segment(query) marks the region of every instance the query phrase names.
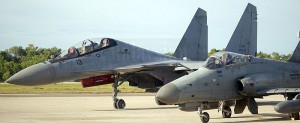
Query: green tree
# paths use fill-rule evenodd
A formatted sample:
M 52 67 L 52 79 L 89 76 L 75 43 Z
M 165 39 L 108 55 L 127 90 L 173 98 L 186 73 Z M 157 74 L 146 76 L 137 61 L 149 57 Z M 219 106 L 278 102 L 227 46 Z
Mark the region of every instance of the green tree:
M 288 61 L 290 59 L 291 55 L 291 54 L 286 55 L 284 54 L 282 55 L 280 55 L 282 61 Z
M 259 53 L 258 51 L 257 55 L 256 53 L 257 57 L 261 58 L 265 58 L 270 59 L 272 58 L 271 55 L 264 53 L 260 51 Z
M 172 56 L 173 56 L 174 53 L 172 52 L 168 52 L 163 55 Z
M 271 55 L 273 60 L 281 60 L 281 57 L 279 53 L 275 52 L 273 52 L 272 55 Z
M 208 56 L 210 56 L 217 52 L 225 51 L 225 49 L 224 48 L 220 50 L 213 48 L 213 50 L 212 48 L 208 54 Z
M 26 56 L 26 51 L 20 46 L 13 46 L 15 47 L 11 47 L 8 51 L 8 53 L 9 53 L 18 58 Z
M 23 69 L 37 63 L 45 61 L 49 59 L 51 55 L 55 55 L 59 53 L 60 53 L 61 50 L 60 49 L 55 47 L 51 48 L 40 48 L 36 47 L 32 44 L 29 44 L 24 50 L 21 46 L 16 46 L 9 48 L 10 49 L 4 51 L 0 51 L 0 81 L 4 81 L 10 77 L 14 74 Z

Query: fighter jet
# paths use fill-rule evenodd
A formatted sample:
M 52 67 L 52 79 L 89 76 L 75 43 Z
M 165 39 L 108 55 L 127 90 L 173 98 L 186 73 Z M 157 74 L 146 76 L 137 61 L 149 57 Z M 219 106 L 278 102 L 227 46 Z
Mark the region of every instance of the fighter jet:
M 257 51 L 257 11 L 255 6 L 249 3 L 246 8 L 229 42 L 225 50 L 225 51 L 234 52 L 247 55 L 251 55 L 255 56 Z M 228 101 L 222 101 L 210 102 L 210 109 L 214 109 L 219 108 L 219 111 L 222 111 L 223 118 L 227 118 L 231 116 L 231 111 L 230 106 L 232 106 L 235 104 L 235 100 L 230 100 Z M 181 110 L 188 111 L 192 111 L 196 110 L 193 105 L 185 104 L 190 106 L 185 106 L 185 108 L 180 108 Z
M 268 59 L 258 58 L 251 55 L 246 55 L 230 52 L 218 52 L 208 58 L 203 66 L 196 71 L 173 81 L 160 88 L 156 95 L 157 99 L 167 104 L 177 104 L 181 110 L 198 111 L 202 122 L 209 122 L 209 114 L 201 111 L 205 109 L 209 109 L 211 104 L 213 105 L 219 101 L 226 101 L 237 100 L 234 111 L 237 114 L 242 113 L 247 105 L 250 112 L 254 114 L 258 114 L 258 106 L 254 98 L 261 98 L 264 96 L 281 94 L 287 97 L 287 101 L 281 102 L 275 106 L 275 110 L 280 113 L 288 113 L 290 117 L 299 120 L 300 104 L 300 82 L 299 84 L 300 76 L 300 40 L 296 49 L 288 62 L 278 61 Z M 231 115 L 231 109 L 227 107 L 228 113 L 223 113 L 229 118 Z
M 88 39 L 78 43 L 66 50 L 56 57 L 47 61 L 31 66 L 15 74 L 6 81 L 8 83 L 20 85 L 31 86 L 48 84 L 72 80 L 81 80 L 82 86 L 85 87 L 90 87 L 113 83 L 114 92 L 113 93 L 113 104 L 116 109 L 123 109 L 126 105 L 125 100 L 117 98 L 118 91 L 117 87 L 122 84 L 125 80 L 128 81 L 130 86 L 134 86 L 145 89 L 152 88 L 157 88 L 186 74 L 187 72 L 196 70 L 200 64 L 204 62 L 208 55 L 207 40 L 208 32 L 206 12 L 199 7 L 192 20 L 179 44 L 173 56 L 168 56 L 151 51 L 111 38 L 104 38 Z M 124 81 L 118 83 L 119 77 L 123 77 Z M 203 61 L 201 62 L 194 62 L 196 61 Z
M 117 98 L 118 91 L 117 87 L 124 82 L 118 82 L 118 78 L 121 77 L 129 82 L 129 85 L 141 88 L 157 88 L 184 75 L 197 69 L 204 61 L 207 56 L 207 21 L 206 12 L 199 8 L 195 15 L 175 52 L 173 57 L 167 56 L 125 43 L 112 38 L 92 39 L 85 40 L 70 48 L 55 58 L 29 67 L 16 74 L 7 80 L 7 83 L 30 86 L 47 84 L 70 80 L 80 79 L 82 83 L 83 87 L 89 87 L 113 83 L 114 92 L 113 95 L 114 107 L 117 109 L 121 109 L 125 107 L 125 101 Z M 239 45 L 233 43 L 230 45 L 235 45 L 228 49 L 229 50 L 239 49 L 243 48 L 248 50 L 243 50 L 248 52 L 253 51 L 249 45 L 254 45 L 251 43 L 246 43 L 246 46 L 242 47 Z M 255 38 L 251 39 L 247 38 L 241 40 L 240 36 L 232 39 L 233 41 L 240 42 L 247 42 L 245 40 L 253 42 L 257 42 Z M 251 29 L 247 28 L 245 32 L 251 32 Z M 243 35 L 245 34 L 238 31 L 239 35 Z

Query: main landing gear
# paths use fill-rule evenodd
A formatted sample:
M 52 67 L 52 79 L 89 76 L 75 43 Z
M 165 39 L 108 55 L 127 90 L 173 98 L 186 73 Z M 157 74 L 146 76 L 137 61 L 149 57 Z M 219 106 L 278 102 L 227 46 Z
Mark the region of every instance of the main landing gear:
M 223 118 L 230 118 L 232 114 L 232 111 L 230 107 L 228 106 L 224 106 L 222 110 L 222 114 Z
M 198 107 L 198 113 L 200 117 L 201 122 L 204 123 L 208 123 L 210 118 L 208 113 L 206 112 L 202 112 L 202 111 L 204 107 L 203 105 L 205 104 L 201 103 L 200 107 Z
M 219 104 L 218 112 L 221 111 L 222 111 L 222 117 L 225 118 L 231 118 L 232 112 L 231 108 L 227 105 L 226 105 L 224 101 L 220 101 Z
M 124 81 L 123 80 L 120 84 L 118 81 L 119 79 L 119 75 L 115 74 L 117 75 L 112 76 L 114 77 L 113 90 L 114 90 L 113 93 L 113 105 L 115 109 L 124 109 L 126 105 L 125 101 L 123 99 L 119 99 L 118 100 L 117 95 L 119 91 L 117 88 L 122 84 L 123 84 Z

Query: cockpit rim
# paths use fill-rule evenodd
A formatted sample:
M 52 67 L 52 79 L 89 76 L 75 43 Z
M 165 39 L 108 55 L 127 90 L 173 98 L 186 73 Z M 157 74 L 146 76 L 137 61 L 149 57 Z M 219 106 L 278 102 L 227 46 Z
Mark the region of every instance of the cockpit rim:
M 91 40 L 93 39 L 87 39 L 82 41 L 76 44 L 82 43 L 86 41 L 90 41 L 92 44 L 92 51 L 83 53 L 80 53 L 76 47 L 72 46 L 67 50 L 63 50 L 60 54 L 53 58 L 48 60 L 50 63 L 54 63 L 62 61 L 71 59 L 80 57 L 84 56 L 100 51 L 113 47 L 117 46 L 118 45 L 117 40 L 110 38 L 92 38 L 95 39 L 101 39 L 99 45 L 100 46 L 103 40 L 108 39 L 109 43 L 110 42 L 108 46 L 104 47 L 96 48 L 95 50 L 95 45 L 93 44 L 99 44 Z M 59 56 L 63 54 L 63 52 L 68 52 L 71 48 L 75 48 L 77 53 L 77 56 L 73 57 L 71 57 Z M 70 54 L 68 53 L 64 55 Z M 57 58 L 60 57 L 62 58 Z
M 222 67 L 226 66 L 229 66 L 238 64 L 251 62 L 251 61 L 254 57 L 252 55 L 248 55 L 236 53 L 232 52 L 222 51 L 221 52 L 217 52 L 208 57 L 204 63 L 203 67 L 210 69 L 224 68 Z M 216 65 L 210 68 L 211 63 L 208 62 L 212 60 L 213 60 L 214 64 L 212 65 Z M 211 58 L 217 59 L 219 63 L 217 64 L 214 62 L 216 61 Z M 230 58 L 229 60 L 226 58 Z M 221 65 L 219 64 L 220 62 L 221 64 Z M 224 57 L 225 56 L 227 57 Z

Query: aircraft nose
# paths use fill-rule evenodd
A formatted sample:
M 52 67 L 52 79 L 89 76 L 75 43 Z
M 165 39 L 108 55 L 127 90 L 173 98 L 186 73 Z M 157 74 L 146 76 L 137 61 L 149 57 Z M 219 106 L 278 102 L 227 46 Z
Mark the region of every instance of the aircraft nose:
M 34 65 L 24 69 L 19 72 L 15 74 L 6 81 L 8 83 L 19 85 L 32 86 L 38 85 L 49 84 L 53 81 L 55 77 L 55 73 L 54 69 L 52 65 L 48 63 L 40 63 L 35 65 Z
M 180 96 L 180 91 L 176 85 L 172 83 L 169 83 L 165 85 L 161 88 L 159 90 L 156 95 L 156 98 L 160 101 L 167 104 L 174 104 L 178 103 Z

